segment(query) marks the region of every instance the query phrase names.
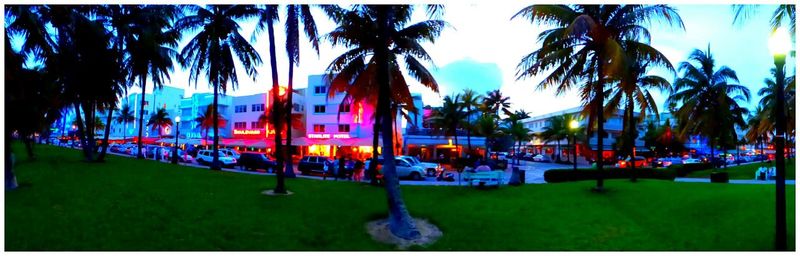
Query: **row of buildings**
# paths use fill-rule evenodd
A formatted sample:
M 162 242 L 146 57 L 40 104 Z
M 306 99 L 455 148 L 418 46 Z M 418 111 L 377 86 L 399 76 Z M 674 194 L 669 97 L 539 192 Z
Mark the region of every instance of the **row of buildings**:
M 343 154 L 361 158 L 369 157 L 372 153 L 374 107 L 363 102 L 343 102 L 344 94 L 337 94 L 332 98 L 328 98 L 328 88 L 323 75 L 313 75 L 308 77 L 306 88 L 294 89 L 292 113 L 300 118 L 301 126 L 292 128 L 292 150 L 295 155 L 314 155 L 335 156 Z M 214 135 L 213 128 L 202 127 L 200 118 L 213 101 L 213 93 L 197 93 L 185 98 L 185 91 L 180 88 L 166 86 L 152 93 L 134 93 L 120 100 L 120 104 L 129 104 L 138 120 L 131 123 L 112 123 L 110 136 L 113 141 L 132 140 L 138 136 L 138 121 L 141 101 L 144 96 L 144 109 L 145 125 L 150 114 L 164 107 L 173 120 L 180 115 L 178 143 L 182 146 L 191 145 L 209 145 Z M 218 109 L 225 122 L 219 129 L 221 145 L 245 151 L 259 151 L 270 152 L 274 147 L 274 131 L 269 122 L 260 122 L 261 117 L 270 106 L 272 98 L 269 92 L 242 96 L 219 96 Z M 429 116 L 431 109 L 423 104 L 421 95 L 413 94 L 414 105 L 421 112 L 410 114 L 410 121 L 398 116 L 395 125 L 396 152 L 418 156 L 423 159 L 450 158 L 466 151 L 467 141 L 466 132 L 447 137 L 436 133 L 425 125 L 425 118 Z M 516 151 L 521 151 L 552 156 L 560 153 L 563 159 L 572 158 L 573 144 L 569 139 L 558 142 L 535 138 Z M 612 158 L 614 153 L 611 147 L 623 131 L 622 111 L 618 111 L 605 122 L 606 137 L 603 144 L 603 158 Z M 555 116 L 580 113 L 579 107 L 524 119 L 523 124 L 534 133 L 541 133 L 549 124 L 549 119 Z M 175 130 L 171 127 L 156 129 L 145 127 L 142 140 L 149 143 L 171 144 L 175 142 Z M 578 142 L 579 161 L 583 161 L 584 156 L 594 156 L 592 151 L 598 147 L 592 133 L 588 145 Z M 481 155 L 486 153 L 486 141 L 483 137 L 471 136 L 468 143 Z M 646 151 L 643 141 L 639 137 L 634 144 Z M 67 128 L 68 115 L 61 125 L 55 125 L 56 129 Z M 669 114 L 661 114 L 661 123 Z M 587 120 L 581 120 L 581 127 L 585 127 Z M 287 92 L 282 88 L 278 95 L 283 95 Z M 644 135 L 642 123 L 640 135 Z M 689 141 L 697 143 L 697 138 Z

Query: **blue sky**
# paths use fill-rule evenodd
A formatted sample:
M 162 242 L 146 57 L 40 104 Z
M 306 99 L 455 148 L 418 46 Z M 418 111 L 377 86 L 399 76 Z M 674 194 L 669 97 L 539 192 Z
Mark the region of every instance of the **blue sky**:
M 459 92 L 468 87 L 481 93 L 499 88 L 505 96 L 511 96 L 512 109 L 523 109 L 535 116 L 580 105 L 576 92 L 570 92 L 558 97 L 550 90 L 539 91 L 534 88 L 541 78 L 537 77 L 516 81 L 516 66 L 522 56 L 540 48 L 535 38 L 545 27 L 530 23 L 520 19 L 509 19 L 527 3 L 502 3 L 482 1 L 475 3 L 447 3 L 444 18 L 453 27 L 445 30 L 435 44 L 424 45 L 435 61 L 430 67 L 440 85 L 440 93 L 436 94 L 421 86 L 412 84 L 411 91 L 422 93 L 425 104 L 436 106 L 441 104 L 441 97 Z M 757 13 L 745 25 L 732 25 L 733 14 L 729 5 L 672 5 L 677 8 L 685 24 L 685 31 L 656 24 L 650 27 L 652 38 L 651 44 L 665 54 L 677 66 L 694 48 L 705 49 L 709 45 L 718 65 L 725 65 L 735 70 L 739 76 L 740 83 L 749 87 L 754 97 L 749 103 L 750 109 L 754 108 L 758 101 L 757 90 L 763 86 L 763 79 L 769 76 L 769 70 L 774 64 L 766 46 L 770 31 L 768 21 L 774 5 L 762 5 Z M 303 40 L 300 67 L 295 69 L 295 87 L 307 87 L 307 75 L 322 74 L 333 58 L 344 52 L 344 48 L 332 48 L 323 42 L 319 57 L 313 51 L 308 43 Z M 228 93 L 234 95 L 246 95 L 264 92 L 270 86 L 269 65 L 265 64 L 258 68 L 259 73 L 255 82 L 241 73 L 238 90 Z M 187 96 L 195 92 L 207 92 L 211 91 L 203 79 L 199 80 L 196 88 L 188 83 L 188 74 L 176 64 L 172 79 L 167 85 L 186 89 Z M 279 24 L 276 35 L 280 84 L 287 84 L 287 60 L 282 44 L 285 40 L 282 31 L 283 24 Z M 321 34 L 331 31 L 336 25 L 326 18 L 321 11 L 315 10 L 317 25 Z M 254 45 L 264 60 L 268 60 L 267 42 L 265 33 Z M 242 22 L 242 34 L 249 39 L 255 25 L 253 21 Z M 423 11 L 418 11 L 413 21 L 420 21 L 426 18 Z M 662 103 L 667 94 L 655 93 L 657 102 Z M 675 79 L 672 75 L 662 71 L 655 71 L 671 80 Z M 193 36 L 186 34 L 181 47 Z

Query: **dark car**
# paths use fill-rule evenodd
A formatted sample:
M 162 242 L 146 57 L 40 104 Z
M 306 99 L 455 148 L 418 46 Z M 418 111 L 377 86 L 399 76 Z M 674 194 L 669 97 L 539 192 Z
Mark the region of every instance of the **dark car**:
M 333 161 L 329 158 L 324 156 L 304 156 L 298 164 L 298 169 L 303 175 L 307 175 L 312 172 L 320 173 L 324 173 L 328 164 Z
M 251 152 L 244 152 L 240 154 L 240 157 L 237 163 L 243 170 L 254 170 L 259 169 L 270 170 L 276 167 L 276 162 L 268 157 L 265 153 Z
M 326 175 L 328 176 L 332 176 L 337 173 L 339 173 L 338 174 L 340 178 L 344 178 L 351 177 L 354 170 L 355 162 L 356 161 L 350 160 L 345 160 L 345 162 L 344 171 L 340 171 L 338 170 L 339 166 L 339 163 L 340 159 L 336 159 L 328 163 L 328 167 L 326 171 Z

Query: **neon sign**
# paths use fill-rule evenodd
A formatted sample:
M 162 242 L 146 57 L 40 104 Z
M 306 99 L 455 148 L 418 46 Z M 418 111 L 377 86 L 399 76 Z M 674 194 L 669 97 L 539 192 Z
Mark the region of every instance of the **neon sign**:
M 348 134 L 315 134 L 311 133 L 313 134 L 307 134 L 307 138 L 314 139 L 328 139 L 332 138 L 337 139 L 348 139 L 352 137 Z
M 261 134 L 261 130 L 242 130 L 234 129 L 233 132 L 234 135 L 259 135 Z

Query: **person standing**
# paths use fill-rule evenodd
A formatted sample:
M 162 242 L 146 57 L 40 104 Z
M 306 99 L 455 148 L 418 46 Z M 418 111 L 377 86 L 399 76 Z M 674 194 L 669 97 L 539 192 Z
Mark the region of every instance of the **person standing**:
M 356 159 L 354 165 L 354 169 L 353 180 L 356 182 L 361 182 L 363 176 L 365 163 L 358 159 Z

